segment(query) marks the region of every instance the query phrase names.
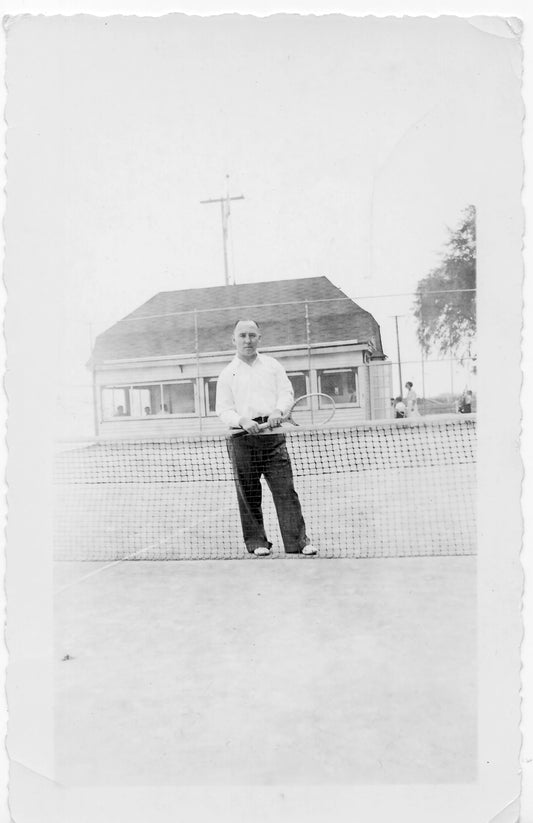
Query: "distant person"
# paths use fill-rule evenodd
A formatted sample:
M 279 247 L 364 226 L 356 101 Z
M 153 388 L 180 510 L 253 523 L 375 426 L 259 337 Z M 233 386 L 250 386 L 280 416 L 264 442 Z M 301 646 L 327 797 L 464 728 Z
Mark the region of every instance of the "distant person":
M 472 410 L 472 402 L 473 396 L 472 391 L 468 390 L 463 395 L 459 407 L 459 413 L 466 414 L 470 414 Z
M 413 383 L 409 381 L 405 385 L 406 390 L 407 388 L 407 393 L 404 401 L 406 406 L 406 415 L 409 419 L 409 417 L 415 417 L 420 416 L 418 409 L 417 397 L 416 393 L 413 388 Z
M 406 405 L 403 400 L 404 399 L 400 396 L 396 398 L 394 407 L 395 413 L 395 419 L 402 419 L 406 417 L 407 409 Z
M 152 414 L 151 409 L 152 408 L 148 406 L 144 408 L 144 413 L 147 417 L 148 416 Z
M 115 416 L 126 416 L 126 413 L 123 405 L 118 405 L 115 414 Z

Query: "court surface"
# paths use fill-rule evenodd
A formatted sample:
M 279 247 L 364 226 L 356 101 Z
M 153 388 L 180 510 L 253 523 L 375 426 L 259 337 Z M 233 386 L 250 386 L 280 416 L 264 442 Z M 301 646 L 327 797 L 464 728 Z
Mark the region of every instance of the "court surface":
M 454 783 L 476 780 L 476 562 L 475 557 L 431 557 L 355 559 L 294 558 L 290 563 L 274 559 L 123 562 L 56 595 L 56 780 L 67 785 L 305 784 Z M 103 564 L 66 561 L 56 563 L 56 587 L 60 589 Z

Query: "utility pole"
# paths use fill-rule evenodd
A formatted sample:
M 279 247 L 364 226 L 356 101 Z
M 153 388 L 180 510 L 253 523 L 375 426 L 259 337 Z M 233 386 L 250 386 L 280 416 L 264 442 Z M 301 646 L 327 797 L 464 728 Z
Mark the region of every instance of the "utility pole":
M 98 395 L 96 381 L 96 373 L 93 355 L 94 342 L 93 327 L 93 323 L 89 321 L 88 325 L 89 337 L 91 372 L 92 381 L 91 382 L 93 406 L 93 420 L 95 437 L 99 435 L 99 422 L 98 399 Z
M 403 386 L 401 364 L 400 343 L 399 339 L 398 318 L 404 315 L 394 315 L 395 323 L 396 334 L 397 348 L 398 368 L 400 389 L 399 390 L 401 395 L 403 396 Z
M 421 361 L 422 383 L 422 398 L 425 399 L 425 377 L 424 358 L 425 356 L 424 351 L 421 347 Z
M 450 391 L 453 400 L 454 394 L 454 354 L 451 339 L 450 340 Z
M 450 390 L 452 398 L 454 397 L 454 359 L 451 353 L 450 356 Z
M 219 203 L 221 208 L 221 214 L 223 241 L 224 266 L 225 278 L 225 285 L 230 285 L 228 262 L 227 244 L 228 234 L 228 226 L 230 214 L 230 201 L 244 199 L 243 195 L 231 197 L 229 191 L 229 175 L 226 175 L 226 193 L 225 197 L 211 199 L 200 201 L 201 204 L 206 204 Z M 233 284 L 236 282 L 233 277 Z

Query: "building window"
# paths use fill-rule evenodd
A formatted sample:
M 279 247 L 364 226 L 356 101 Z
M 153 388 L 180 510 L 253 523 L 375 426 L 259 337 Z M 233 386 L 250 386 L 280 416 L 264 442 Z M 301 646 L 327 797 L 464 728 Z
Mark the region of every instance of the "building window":
M 102 411 L 104 419 L 108 419 L 122 417 L 129 417 L 131 413 L 129 387 L 106 387 L 102 389 Z
M 204 378 L 204 388 L 205 406 L 208 414 L 216 414 L 216 396 L 217 378 Z
M 332 397 L 337 405 L 359 405 L 357 381 L 357 368 L 338 368 L 336 369 L 325 369 L 318 371 L 318 383 L 319 391 Z
M 166 414 L 194 414 L 196 410 L 195 393 L 193 380 L 176 383 L 163 384 L 163 403 L 161 411 Z
M 139 386 L 135 385 L 131 387 L 131 410 L 132 416 L 139 417 L 151 416 L 157 414 L 161 406 L 161 388 L 159 384 L 154 385 L 145 385 Z
M 124 417 L 139 419 L 159 415 L 193 415 L 197 413 L 195 382 L 191 379 L 169 383 L 139 384 L 116 387 L 103 387 L 101 392 L 102 402 L 102 414 L 103 420 L 109 420 Z
M 309 393 L 308 380 L 308 371 L 299 371 L 297 372 L 288 372 L 287 375 L 292 385 L 294 393 L 294 399 L 296 400 L 300 397 Z

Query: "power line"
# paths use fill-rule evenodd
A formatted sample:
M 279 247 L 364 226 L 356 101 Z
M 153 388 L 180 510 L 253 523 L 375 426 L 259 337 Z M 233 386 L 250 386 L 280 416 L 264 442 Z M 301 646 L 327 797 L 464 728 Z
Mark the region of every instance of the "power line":
M 424 358 L 409 360 L 402 359 L 402 365 L 411 365 L 420 364 L 421 362 L 428 363 L 436 363 L 447 364 L 452 360 L 453 362 L 462 364 L 467 361 L 475 361 L 478 359 L 474 357 L 444 357 L 440 358 Z M 397 365 L 397 361 L 390 359 L 387 360 L 392 366 Z
M 438 294 L 458 293 L 477 292 L 477 288 L 471 288 L 469 289 L 451 289 L 435 290 L 419 291 L 387 294 L 383 295 L 368 295 L 360 296 L 356 299 L 368 299 L 388 297 L 395 297 L 419 295 Z
M 405 296 L 411 296 L 418 293 L 416 292 L 401 293 L 378 295 L 367 295 L 354 298 L 345 296 L 341 297 L 312 299 L 310 300 L 300 300 L 266 303 L 242 304 L 230 306 L 219 306 L 211 308 L 199 308 L 181 311 L 147 315 L 133 316 L 123 318 L 116 322 L 130 322 L 176 316 L 193 315 L 195 311 L 199 313 L 204 313 L 226 311 L 235 311 L 244 309 L 276 307 L 278 306 L 299 305 L 346 301 L 355 302 L 355 300 L 374 299 Z M 475 292 L 477 289 L 456 289 L 452 290 L 444 290 L 423 292 L 423 294 L 439 294 L 463 292 Z

